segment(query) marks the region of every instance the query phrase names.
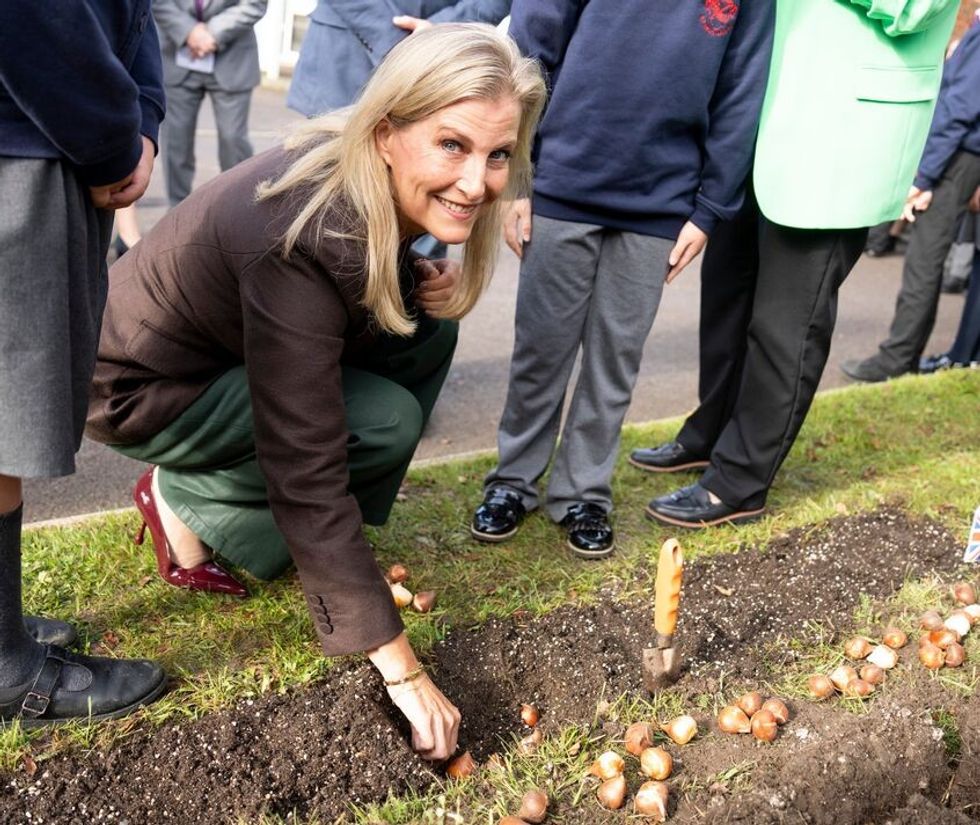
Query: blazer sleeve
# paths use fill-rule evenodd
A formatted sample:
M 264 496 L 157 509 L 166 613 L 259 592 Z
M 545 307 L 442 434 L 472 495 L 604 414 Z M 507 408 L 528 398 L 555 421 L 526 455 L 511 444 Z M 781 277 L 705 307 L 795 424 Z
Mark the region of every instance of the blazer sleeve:
M 267 0 L 243 0 L 233 5 L 228 7 L 205 21 L 208 29 L 216 39 L 220 48 L 225 48 L 234 40 L 252 30 L 255 24 L 265 15 L 267 7 Z
M 755 0 L 748 3 L 742 3 L 728 44 L 709 107 L 709 127 L 705 136 L 700 186 L 695 198 L 695 208 L 689 220 L 709 235 L 718 222 L 733 218 L 742 203 L 745 182 L 749 173 L 768 76 L 772 48 L 775 16 L 774 0 Z
M 939 95 L 929 133 L 914 183 L 920 190 L 931 190 L 938 184 L 955 153 L 959 150 L 965 137 L 980 128 L 980 27 L 974 26 L 963 39 L 958 48 L 946 65 L 947 76 Z
M 162 37 L 179 47 L 184 45 L 190 32 L 198 22 L 196 17 L 185 4 L 178 3 L 177 0 L 153 0 L 152 7 L 153 15 Z
M 140 133 L 152 140 L 155 146 L 159 148 L 159 129 L 165 113 L 165 96 L 162 79 L 162 63 L 160 47 L 157 31 L 153 22 L 149 21 L 130 71 L 131 76 L 136 83 L 139 90 L 139 105 L 141 113 Z
M 428 17 L 428 21 L 434 23 L 459 22 L 481 22 L 497 24 L 510 12 L 511 0 L 461 0 L 454 4 L 446 7 Z
M 868 17 L 880 22 L 885 33 L 890 36 L 900 36 L 924 31 L 944 18 L 944 14 L 951 5 L 958 5 L 958 0 L 845 0 L 850 3 L 864 8 Z
M 348 490 L 347 431 L 340 364 L 348 313 L 331 279 L 314 265 L 286 261 L 271 251 L 247 268 L 240 281 L 244 326 L 244 356 L 253 409 L 257 458 L 267 481 L 270 506 L 297 568 L 326 655 L 340 655 L 372 649 L 393 639 L 403 628 L 388 586 L 363 535 L 359 506 Z
M 341 19 L 354 36 L 361 42 L 367 52 L 372 65 L 376 66 L 391 48 L 407 36 L 408 32 L 395 26 L 392 22 L 393 17 L 402 13 L 391 0 L 331 0 L 329 6 Z
M 142 153 L 140 90 L 127 68 L 116 55 L 88 3 L 53 0 L 5 0 L 0 5 L 0 82 L 25 114 L 64 156 L 77 167 L 79 175 L 88 185 L 103 185 L 121 180 L 133 171 Z M 142 36 L 154 38 L 152 23 L 148 18 Z

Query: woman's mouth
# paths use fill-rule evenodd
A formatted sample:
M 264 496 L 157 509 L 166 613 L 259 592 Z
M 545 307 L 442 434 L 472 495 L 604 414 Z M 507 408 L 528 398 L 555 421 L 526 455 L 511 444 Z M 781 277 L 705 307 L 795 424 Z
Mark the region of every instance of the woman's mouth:
M 474 214 L 480 205 L 480 203 L 468 205 L 460 204 L 439 196 L 435 196 L 435 199 L 446 209 L 455 216 L 461 218 L 467 218 Z

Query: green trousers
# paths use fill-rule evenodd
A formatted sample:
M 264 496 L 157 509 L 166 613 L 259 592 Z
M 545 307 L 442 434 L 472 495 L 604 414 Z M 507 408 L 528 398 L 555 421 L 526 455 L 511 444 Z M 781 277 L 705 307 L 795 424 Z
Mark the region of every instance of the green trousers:
M 127 456 L 158 465 L 161 494 L 180 519 L 218 555 L 263 580 L 282 574 L 292 562 L 284 538 L 275 524 L 267 498 L 266 483 L 256 457 L 252 411 L 244 366 L 233 368 L 214 382 L 182 415 L 154 437 L 138 445 L 113 445 L 113 449 Z M 342 380 L 348 430 L 349 492 L 358 500 L 366 524 L 382 525 L 387 519 L 400 486 L 449 369 L 457 338 L 458 325 L 450 321 L 428 322 L 410 339 L 382 335 L 368 362 L 359 368 L 343 367 Z

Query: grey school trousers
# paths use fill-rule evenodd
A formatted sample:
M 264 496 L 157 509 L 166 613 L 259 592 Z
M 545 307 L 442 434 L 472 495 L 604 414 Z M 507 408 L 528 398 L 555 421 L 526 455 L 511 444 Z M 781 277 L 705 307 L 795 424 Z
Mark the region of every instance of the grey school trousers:
M 935 188 L 932 203 L 927 211 L 919 214 L 913 227 L 905 259 L 902 283 L 888 337 L 879 347 L 879 352 L 873 357 L 887 374 L 896 375 L 918 371 L 918 363 L 934 326 L 940 295 L 944 262 L 957 233 L 962 215 L 966 212 L 969 199 L 980 183 L 980 156 L 962 150 L 953 156 L 942 178 Z
M 485 479 L 485 488 L 505 487 L 518 493 L 529 511 L 539 505 L 538 483 L 555 452 L 563 404 L 576 357 L 581 348 L 582 362 L 550 476 L 545 508 L 552 519 L 560 522 L 570 505 L 582 502 L 596 503 L 608 511 L 613 507 L 610 481 L 620 439 L 620 432 L 640 366 L 643 347 L 660 302 L 672 240 L 533 215 L 532 241 L 524 247 L 517 301 L 515 342 L 506 402 L 498 432 L 499 465 Z

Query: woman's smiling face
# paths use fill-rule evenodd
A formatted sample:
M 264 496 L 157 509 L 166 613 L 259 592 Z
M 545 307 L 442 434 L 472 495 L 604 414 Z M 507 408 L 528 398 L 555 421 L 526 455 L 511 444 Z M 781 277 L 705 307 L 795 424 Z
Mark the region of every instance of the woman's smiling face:
M 386 121 L 378 126 L 375 135 L 377 150 L 389 167 L 402 235 L 429 233 L 444 243 L 457 244 L 467 241 L 479 211 L 498 198 L 507 185 L 510 158 L 517 140 L 521 113 L 517 101 L 508 97 L 493 100 L 473 99 L 448 106 L 421 120 L 399 129 Z

